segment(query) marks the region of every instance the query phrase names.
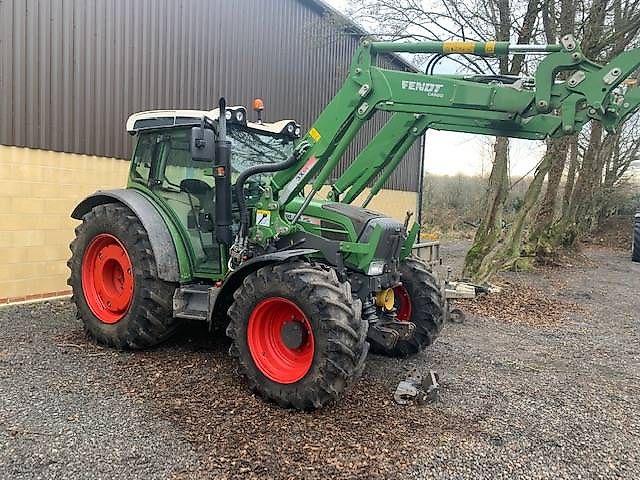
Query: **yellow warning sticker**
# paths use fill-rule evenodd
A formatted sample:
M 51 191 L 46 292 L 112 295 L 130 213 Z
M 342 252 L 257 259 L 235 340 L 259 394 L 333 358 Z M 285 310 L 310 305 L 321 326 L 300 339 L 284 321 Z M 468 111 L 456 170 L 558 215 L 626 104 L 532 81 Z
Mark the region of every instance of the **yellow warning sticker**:
M 314 141 L 314 142 L 318 142 L 318 141 L 321 137 L 321 136 L 317 129 L 313 128 L 311 128 L 309 132 L 309 134 Z
M 271 211 L 258 209 L 256 212 L 256 225 L 257 225 L 265 227 L 269 227 L 271 223 Z
M 443 44 L 443 53 L 447 54 L 454 53 L 473 53 L 475 48 L 475 42 L 457 41 L 444 41 Z
M 492 54 L 495 52 L 496 42 L 494 41 L 490 41 L 485 43 L 485 53 L 488 54 Z

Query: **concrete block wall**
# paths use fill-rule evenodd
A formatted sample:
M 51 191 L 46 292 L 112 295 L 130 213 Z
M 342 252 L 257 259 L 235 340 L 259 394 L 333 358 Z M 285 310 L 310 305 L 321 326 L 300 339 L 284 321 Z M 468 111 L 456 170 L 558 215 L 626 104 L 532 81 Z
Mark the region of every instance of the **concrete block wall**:
M 82 198 L 100 188 L 120 187 L 125 185 L 128 171 L 128 162 L 119 159 L 72 154 L 0 145 L 0 304 L 71 293 L 66 283 L 69 274 L 66 263 L 70 254 L 69 246 L 74 234 L 73 230 L 78 222 L 69 217 L 73 208 Z
M 76 204 L 89 194 L 99 189 L 123 187 L 126 183 L 129 163 L 120 159 L 73 154 L 0 145 L 0 304 L 68 294 L 70 290 L 66 283 L 69 273 L 66 262 L 70 255 L 69 244 L 74 236 L 74 229 L 78 222 L 69 216 Z M 417 193 L 382 189 L 368 207 L 403 221 L 407 209 L 415 211 Z M 356 205 L 361 204 L 368 192 L 364 192 L 356 201 Z

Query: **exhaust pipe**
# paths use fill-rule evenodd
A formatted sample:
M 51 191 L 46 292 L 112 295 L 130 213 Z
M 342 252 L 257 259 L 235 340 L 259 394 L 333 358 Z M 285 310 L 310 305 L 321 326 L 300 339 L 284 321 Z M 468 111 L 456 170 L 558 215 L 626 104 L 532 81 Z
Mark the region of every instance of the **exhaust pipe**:
M 231 142 L 227 140 L 226 129 L 226 102 L 224 98 L 220 98 L 219 103 L 218 138 L 215 143 L 214 177 L 215 181 L 215 229 L 216 239 L 225 245 L 230 246 L 233 240 L 231 227 L 232 221 L 231 188 L 231 169 L 230 165 L 231 147 Z

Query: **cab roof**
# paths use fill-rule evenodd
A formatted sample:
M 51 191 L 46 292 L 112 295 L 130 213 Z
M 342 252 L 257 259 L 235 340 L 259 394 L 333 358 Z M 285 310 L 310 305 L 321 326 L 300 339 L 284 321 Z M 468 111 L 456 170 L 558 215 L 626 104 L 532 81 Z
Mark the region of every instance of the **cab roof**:
M 219 108 L 207 111 L 203 110 L 152 110 L 135 113 L 129 116 L 126 123 L 126 129 L 130 134 L 134 135 L 140 131 L 159 128 L 168 128 L 183 125 L 199 125 L 203 118 L 210 123 L 218 121 L 220 113 Z M 282 120 L 275 122 L 250 122 L 246 121 L 246 108 L 243 106 L 232 106 L 227 108 L 227 114 L 231 113 L 232 123 L 241 123 L 252 129 L 272 134 L 282 134 L 291 135 L 291 131 L 287 132 L 287 127 L 292 124 L 299 134 L 299 125 L 293 120 Z M 241 112 L 242 120 L 240 121 L 235 120 L 238 112 Z

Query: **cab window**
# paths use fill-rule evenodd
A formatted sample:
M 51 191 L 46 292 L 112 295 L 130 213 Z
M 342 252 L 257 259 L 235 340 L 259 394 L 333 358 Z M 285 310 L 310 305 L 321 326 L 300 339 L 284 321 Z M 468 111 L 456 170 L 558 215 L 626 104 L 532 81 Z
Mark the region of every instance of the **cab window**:
M 206 162 L 196 162 L 192 160 L 190 149 L 191 128 L 187 127 L 167 130 L 157 134 L 152 152 L 152 169 L 156 173 L 150 186 L 164 201 L 174 213 L 189 236 L 195 262 L 196 269 L 216 272 L 220 272 L 220 247 L 215 237 L 215 204 L 213 166 Z

